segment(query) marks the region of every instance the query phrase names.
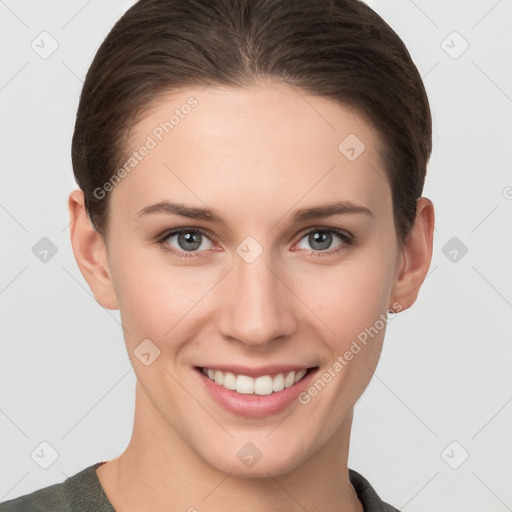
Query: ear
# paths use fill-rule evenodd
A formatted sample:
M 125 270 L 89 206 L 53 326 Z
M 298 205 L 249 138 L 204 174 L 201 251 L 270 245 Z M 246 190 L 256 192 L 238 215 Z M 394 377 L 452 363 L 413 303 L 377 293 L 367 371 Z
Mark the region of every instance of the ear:
M 91 224 L 84 207 L 84 196 L 82 190 L 76 189 L 71 192 L 68 199 L 68 207 L 70 219 L 70 233 L 72 249 L 77 263 L 94 296 L 99 304 L 108 309 L 114 310 L 119 308 L 108 264 L 106 247 L 101 237 L 95 230 Z
M 396 307 L 389 306 L 391 310 L 398 312 L 408 309 L 416 301 L 419 290 L 427 274 L 431 263 L 433 243 L 433 235 L 435 220 L 434 208 L 432 202 L 424 196 L 417 200 L 417 210 L 414 224 L 406 240 L 402 250 L 401 261 L 391 295 L 395 303 Z

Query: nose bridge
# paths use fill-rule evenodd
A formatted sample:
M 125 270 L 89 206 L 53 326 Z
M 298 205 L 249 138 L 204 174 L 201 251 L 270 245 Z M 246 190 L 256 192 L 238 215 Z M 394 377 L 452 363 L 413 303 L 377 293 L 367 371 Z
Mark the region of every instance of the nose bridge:
M 272 251 L 265 249 L 253 239 L 248 238 L 237 247 L 237 253 L 234 257 L 234 268 L 230 275 L 227 293 L 229 294 L 222 315 L 222 330 L 224 335 L 231 338 L 235 338 L 246 345 L 257 346 L 264 346 L 277 337 L 284 337 L 290 335 L 295 327 L 295 319 L 292 309 L 292 294 L 281 280 L 280 272 L 276 269 L 280 267 L 273 260 Z

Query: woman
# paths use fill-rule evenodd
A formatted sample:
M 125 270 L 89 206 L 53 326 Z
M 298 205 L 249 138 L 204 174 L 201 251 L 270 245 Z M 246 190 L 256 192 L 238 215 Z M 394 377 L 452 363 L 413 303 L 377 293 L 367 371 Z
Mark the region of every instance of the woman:
M 380 358 L 387 318 L 413 305 L 431 262 L 434 221 L 433 204 L 421 195 L 431 148 L 431 118 L 427 96 L 418 72 L 400 38 L 373 10 L 356 0 L 141 0 L 125 13 L 103 42 L 87 74 L 79 104 L 72 147 L 73 166 L 78 188 L 68 198 L 74 256 L 97 301 L 104 307 L 120 311 L 127 350 L 137 377 L 134 428 L 129 445 L 118 458 L 93 464 L 65 481 L 1 504 L 1 511 L 236 511 L 394 511 L 361 474 L 347 467 L 354 406 L 368 384 Z

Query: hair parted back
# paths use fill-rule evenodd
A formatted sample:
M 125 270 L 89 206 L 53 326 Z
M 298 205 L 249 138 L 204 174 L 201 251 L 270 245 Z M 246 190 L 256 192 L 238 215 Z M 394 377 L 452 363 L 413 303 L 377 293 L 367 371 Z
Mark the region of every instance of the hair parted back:
M 121 164 L 127 152 L 127 134 L 139 114 L 154 102 L 158 95 L 187 87 L 212 85 L 242 87 L 269 80 L 285 82 L 310 94 L 323 96 L 356 109 L 374 124 L 383 142 L 385 170 L 392 191 L 394 223 L 400 245 L 405 241 L 415 219 L 417 199 L 421 196 L 432 147 L 432 122 L 428 99 L 421 77 L 405 45 L 392 28 L 366 4 L 358 0 L 139 0 L 119 19 L 99 48 L 88 71 L 81 94 L 72 142 L 72 161 L 75 179 L 85 196 L 85 208 L 93 226 L 104 239 L 108 239 L 109 207 L 108 196 L 98 200 L 93 191 L 104 185 Z

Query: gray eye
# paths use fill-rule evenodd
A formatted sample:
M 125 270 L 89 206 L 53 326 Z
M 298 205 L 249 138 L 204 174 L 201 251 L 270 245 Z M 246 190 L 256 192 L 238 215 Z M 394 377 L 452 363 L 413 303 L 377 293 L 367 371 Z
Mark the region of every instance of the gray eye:
M 185 251 L 190 251 L 192 252 L 200 250 L 205 250 L 209 248 L 207 242 L 204 246 L 205 241 L 210 241 L 202 232 L 195 230 L 185 230 L 177 233 L 172 233 L 167 237 L 166 241 L 169 245 L 173 244 L 169 241 L 174 238 L 177 238 L 178 247 L 173 246 L 180 250 Z
M 305 235 L 302 240 L 306 240 L 310 247 L 302 247 L 298 245 L 299 248 L 308 250 L 323 251 L 330 249 L 334 239 L 333 237 L 337 238 L 343 243 L 344 241 L 342 237 L 334 232 L 329 230 L 324 230 L 318 229 L 310 232 Z

